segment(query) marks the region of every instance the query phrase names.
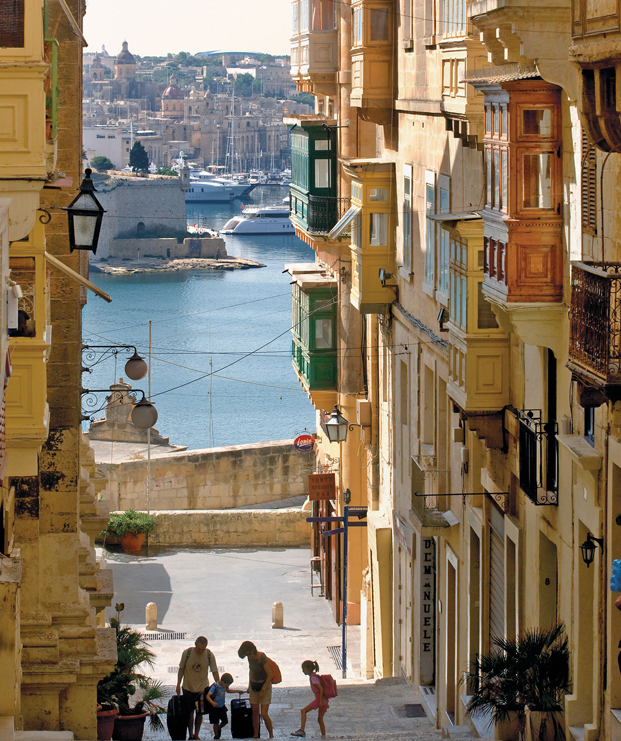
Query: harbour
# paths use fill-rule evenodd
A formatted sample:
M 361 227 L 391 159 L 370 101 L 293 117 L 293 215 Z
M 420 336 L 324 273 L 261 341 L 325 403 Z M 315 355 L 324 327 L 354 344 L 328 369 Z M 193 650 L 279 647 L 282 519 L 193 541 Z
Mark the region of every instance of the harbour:
M 292 368 L 290 344 L 291 310 L 290 276 L 282 273 L 285 263 L 313 261 L 313 251 L 294 235 L 226 235 L 227 253 L 266 265 L 259 270 L 184 270 L 169 272 L 144 272 L 122 275 L 95 274 L 97 284 L 114 298 L 105 308 L 100 301 L 90 301 L 84 309 L 83 342 L 133 343 L 143 356 L 148 353 L 148 321 L 152 320 L 152 398 L 160 415 L 156 427 L 174 443 L 194 449 L 288 439 L 315 426 L 315 413 Z M 231 203 L 187 204 L 187 224 L 218 230 L 242 208 L 237 199 Z M 84 387 L 105 388 L 123 375 L 123 364 L 110 360 L 83 377 Z M 244 203 L 250 206 L 281 205 L 284 189 L 276 186 L 257 186 Z M 146 379 L 133 384 L 146 390 Z M 211 357 L 213 374 L 209 377 Z

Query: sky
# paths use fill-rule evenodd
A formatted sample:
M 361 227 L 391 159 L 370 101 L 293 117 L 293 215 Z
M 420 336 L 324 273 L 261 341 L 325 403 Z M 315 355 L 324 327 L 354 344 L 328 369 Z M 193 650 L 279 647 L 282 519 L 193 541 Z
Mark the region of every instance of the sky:
M 84 52 L 100 51 L 103 43 L 110 54 L 115 55 L 120 51 L 122 42 L 127 39 L 130 51 L 142 56 L 155 55 L 185 51 L 192 53 L 212 50 L 245 51 L 284 54 L 289 54 L 290 14 L 291 0 L 87 0 L 87 10 L 84 19 L 84 33 L 89 45 Z

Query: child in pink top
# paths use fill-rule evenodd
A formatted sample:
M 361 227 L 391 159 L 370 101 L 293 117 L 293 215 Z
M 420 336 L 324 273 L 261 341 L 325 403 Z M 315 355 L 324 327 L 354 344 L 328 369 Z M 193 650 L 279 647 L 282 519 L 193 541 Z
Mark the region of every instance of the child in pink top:
M 324 716 L 329 706 L 328 699 L 324 697 L 323 687 L 320 678 L 317 673 L 319 669 L 318 662 L 307 660 L 302 663 L 302 670 L 305 675 L 309 676 L 310 685 L 315 697 L 313 701 L 301 710 L 301 724 L 300 729 L 291 733 L 292 736 L 301 737 L 305 737 L 305 726 L 307 713 L 312 710 L 318 710 L 318 722 L 320 727 L 322 738 L 326 733 L 324 721 Z

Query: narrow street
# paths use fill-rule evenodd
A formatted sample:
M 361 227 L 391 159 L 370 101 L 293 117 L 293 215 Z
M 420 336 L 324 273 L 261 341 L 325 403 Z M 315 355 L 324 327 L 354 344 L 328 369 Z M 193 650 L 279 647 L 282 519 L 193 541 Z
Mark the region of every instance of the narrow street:
M 318 660 L 321 673 L 331 673 L 337 681 L 339 694 L 332 702 L 326 718 L 327 737 L 346 739 L 391 739 L 400 740 L 442 738 L 426 717 L 406 717 L 421 712 L 417 691 L 403 680 L 391 678 L 377 682 L 359 679 L 359 626 L 351 627 L 348 632 L 350 678 L 343 680 L 333 657 L 339 655 L 341 631 L 333 619 L 329 603 L 319 596 L 310 594 L 309 552 L 305 549 L 228 549 L 206 550 L 178 549 L 151 549 L 149 555 L 106 554 L 109 566 L 114 570 L 115 603 L 125 603 L 121 621 L 143 631 L 145 605 L 152 600 L 158 605 L 159 632 L 186 633 L 183 638 L 150 640 L 150 644 L 157 657 L 153 674 L 174 691 L 178 662 L 183 649 L 192 645 L 198 635 L 206 635 L 220 669 L 234 675 L 234 687 L 247 687 L 247 663 L 238 658 L 237 649 L 242 641 L 251 640 L 278 663 L 283 675 L 283 682 L 275 688 L 271 707 L 276 739 L 287 739 L 299 726 L 299 710 L 312 700 L 312 693 L 299 666 L 304 659 Z M 274 601 L 282 601 L 284 608 L 284 629 L 271 629 L 271 608 Z M 307 738 L 320 738 L 315 714 L 310 714 L 307 723 Z M 146 727 L 146 741 L 159 741 L 169 738 L 167 732 L 153 733 Z M 202 740 L 212 739 L 211 727 L 205 722 L 201 731 Z M 224 729 L 223 738 L 230 738 L 230 729 Z

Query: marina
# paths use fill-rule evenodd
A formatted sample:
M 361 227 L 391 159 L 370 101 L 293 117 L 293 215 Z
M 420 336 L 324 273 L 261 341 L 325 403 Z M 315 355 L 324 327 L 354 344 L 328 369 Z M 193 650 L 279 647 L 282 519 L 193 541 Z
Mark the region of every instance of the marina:
M 258 270 L 185 270 L 96 276 L 96 283 L 113 297 L 112 303 L 103 307 L 101 301 L 90 301 L 84 309 L 84 342 L 136 343 L 143 356 L 148 352 L 148 322 L 152 319 L 152 398 L 160 416 L 156 427 L 175 444 L 187 446 L 191 449 L 289 439 L 315 426 L 315 412 L 292 368 L 290 342 L 291 310 L 290 276 L 281 274 L 285 263 L 313 261 L 313 251 L 293 234 L 239 236 L 226 234 L 227 253 L 266 265 Z M 235 200 L 231 203 L 191 204 L 187 206 L 188 226 L 220 230 L 240 209 Z M 86 380 L 90 387 L 105 388 L 124 374 L 112 361 L 97 366 Z M 250 204 L 263 207 L 282 203 L 282 187 L 260 185 L 249 195 Z M 210 385 L 212 434 L 210 438 Z M 210 357 L 214 375 L 209 377 Z M 143 381 L 132 385 L 146 388 Z

